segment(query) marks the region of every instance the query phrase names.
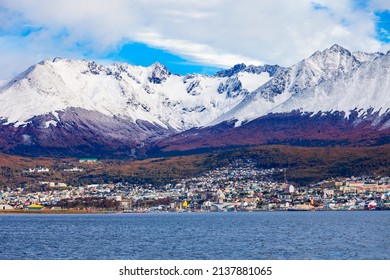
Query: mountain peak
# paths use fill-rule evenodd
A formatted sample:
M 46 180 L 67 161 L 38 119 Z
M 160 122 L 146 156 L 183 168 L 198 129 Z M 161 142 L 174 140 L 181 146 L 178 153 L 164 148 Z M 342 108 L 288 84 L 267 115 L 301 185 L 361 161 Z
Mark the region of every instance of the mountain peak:
M 55 57 L 52 61 L 53 63 L 64 60 L 64 58 L 62 57 Z
M 154 62 L 149 68 L 151 69 L 151 72 L 149 76 L 149 80 L 150 82 L 155 84 L 159 84 L 163 81 L 166 80 L 167 77 L 171 75 L 170 71 L 163 65 L 158 62 Z
M 333 44 L 330 48 L 327 48 L 322 51 L 318 51 L 314 52 L 311 56 L 307 58 L 302 60 L 303 62 L 309 60 L 315 59 L 316 61 L 317 59 L 324 60 L 328 60 L 334 58 L 334 57 L 339 55 L 348 57 L 352 57 L 352 53 L 348 50 L 337 44 Z M 300 63 L 299 61 L 298 64 Z
M 162 64 L 159 62 L 157 61 L 155 62 L 151 65 L 150 66 L 151 69 L 163 69 L 169 72 L 167 68 Z
M 333 44 L 329 49 L 329 50 L 336 51 L 345 51 L 348 49 L 346 49 L 341 46 L 337 44 Z
M 347 49 L 337 44 L 335 44 L 321 52 L 316 52 L 314 55 L 316 54 L 322 56 L 327 59 L 330 57 L 341 55 L 342 56 L 352 57 L 352 53 Z
M 217 77 L 230 77 L 242 71 L 246 68 L 246 65 L 243 63 L 239 64 L 234 65 L 232 68 L 231 68 L 218 71 L 215 75 Z

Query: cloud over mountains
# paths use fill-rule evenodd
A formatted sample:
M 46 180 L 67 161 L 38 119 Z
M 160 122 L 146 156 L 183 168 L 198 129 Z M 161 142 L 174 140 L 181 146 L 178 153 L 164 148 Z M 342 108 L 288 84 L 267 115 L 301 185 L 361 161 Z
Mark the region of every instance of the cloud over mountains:
M 377 34 L 377 23 L 380 19 L 374 12 L 390 9 L 388 1 L 350 1 L 328 0 L 309 1 L 305 0 L 295 1 L 282 0 L 267 1 L 244 0 L 239 2 L 231 0 L 188 1 L 156 0 L 137 1 L 111 0 L 86 1 L 66 0 L 53 1 L 45 0 L 30 1 L 26 0 L 2 0 L 0 8 L 0 70 L 0 78 L 9 77 L 37 61 L 55 56 L 64 56 L 74 58 L 105 59 L 108 52 L 114 52 L 127 43 L 138 42 L 173 53 L 195 63 L 211 66 L 228 67 L 240 62 L 252 64 L 277 63 L 281 65 L 290 65 L 318 50 L 335 43 L 341 44 L 349 49 L 371 52 L 387 50 L 388 44 L 379 40 Z

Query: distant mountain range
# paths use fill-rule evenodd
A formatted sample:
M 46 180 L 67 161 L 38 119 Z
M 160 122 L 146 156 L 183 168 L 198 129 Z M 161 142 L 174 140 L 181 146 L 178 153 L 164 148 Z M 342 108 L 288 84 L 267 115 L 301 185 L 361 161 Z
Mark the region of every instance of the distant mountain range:
M 351 52 L 337 45 L 318 52 L 290 67 L 285 68 L 277 65 L 251 66 L 239 64 L 230 69 L 220 71 L 211 76 L 196 74 L 181 76 L 170 73 L 163 65 L 156 63 L 147 68 L 118 63 L 107 66 L 84 60 L 80 61 L 60 58 L 43 61 L 31 67 L 13 79 L 0 83 L 0 151 L 28 155 L 88 156 L 123 157 L 133 155 L 152 155 L 182 152 L 190 152 L 239 146 L 270 144 L 281 144 L 311 146 L 330 146 L 341 145 L 364 146 L 390 143 L 390 54 L 376 53 Z

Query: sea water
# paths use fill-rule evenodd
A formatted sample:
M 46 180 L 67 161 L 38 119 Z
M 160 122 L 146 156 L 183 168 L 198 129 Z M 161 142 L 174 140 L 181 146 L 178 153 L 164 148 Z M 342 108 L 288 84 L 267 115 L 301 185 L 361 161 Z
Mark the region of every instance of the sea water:
M 328 212 L 263 212 L 211 213 L 172 213 L 138 214 L 72 214 L 68 215 L 24 214 L 0 215 L 0 260 L 15 259 L 19 260 L 34 259 L 84 259 L 88 260 L 105 259 L 117 260 L 122 259 L 241 259 L 280 259 L 284 260 L 323 259 L 340 260 L 355 259 L 390 259 L 390 211 L 364 211 Z

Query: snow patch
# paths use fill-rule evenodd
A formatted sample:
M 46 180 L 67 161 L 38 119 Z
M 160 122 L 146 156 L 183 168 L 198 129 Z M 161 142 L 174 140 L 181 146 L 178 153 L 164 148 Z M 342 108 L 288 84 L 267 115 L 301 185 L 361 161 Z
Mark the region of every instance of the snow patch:
M 267 82 L 271 79 L 269 73 L 265 72 L 259 74 L 255 74 L 246 72 L 241 72 L 237 74 L 237 75 L 242 84 L 242 87 L 250 92 L 255 90 Z
M 53 126 L 57 126 L 57 122 L 53 120 L 49 120 L 51 121 L 46 121 L 44 127 L 47 128 L 48 128 L 52 125 Z

